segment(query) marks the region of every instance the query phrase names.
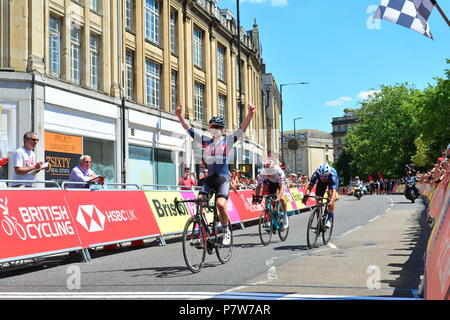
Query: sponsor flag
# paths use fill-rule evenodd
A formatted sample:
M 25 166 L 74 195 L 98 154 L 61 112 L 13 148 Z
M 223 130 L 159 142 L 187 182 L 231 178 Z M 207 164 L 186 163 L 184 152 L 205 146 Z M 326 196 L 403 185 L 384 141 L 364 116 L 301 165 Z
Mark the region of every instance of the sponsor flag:
M 380 5 L 374 15 L 374 18 L 388 21 L 405 27 L 415 31 L 429 38 L 433 39 L 428 22 L 428 19 L 436 2 L 433 0 L 381 0 Z

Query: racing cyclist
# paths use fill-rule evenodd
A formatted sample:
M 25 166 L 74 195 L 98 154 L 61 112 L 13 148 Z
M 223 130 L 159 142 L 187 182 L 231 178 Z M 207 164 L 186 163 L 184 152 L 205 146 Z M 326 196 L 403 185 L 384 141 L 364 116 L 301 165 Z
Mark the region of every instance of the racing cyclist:
M 280 202 L 282 211 L 282 215 L 283 221 L 282 230 L 285 230 L 288 226 L 287 211 L 287 207 L 286 202 L 284 198 L 285 186 L 286 179 L 283 170 L 279 166 L 275 165 L 274 161 L 269 159 L 266 162 L 263 168 L 257 177 L 257 186 L 255 192 L 255 196 L 260 196 L 262 187 L 263 187 L 263 194 L 275 194 Z
M 327 220 L 325 227 L 330 229 L 334 216 L 335 202 L 337 197 L 338 183 L 338 175 L 335 169 L 328 165 L 328 163 L 322 163 L 319 168 L 316 169 L 312 176 L 304 197 L 303 202 L 305 203 L 309 194 L 314 186 L 316 184 L 316 196 L 323 197 L 328 187 L 328 196 L 330 200 L 327 211 L 324 213 L 328 215 Z
M 216 190 L 216 206 L 218 210 L 220 221 L 224 229 L 223 245 L 229 245 L 231 241 L 231 235 L 227 207 L 227 203 L 229 196 L 230 181 L 229 170 L 229 163 L 231 160 L 231 153 L 233 150 L 233 146 L 243 135 L 250 123 L 255 112 L 255 106 L 248 104 L 248 110 L 247 115 L 237 131 L 232 134 L 224 135 L 224 130 L 226 126 L 225 120 L 221 117 L 215 116 L 209 121 L 210 133 L 212 137 L 204 135 L 193 129 L 186 121 L 183 115 L 183 108 L 181 104 L 176 108 L 176 114 L 182 126 L 195 141 L 199 143 L 204 150 L 204 159 L 207 166 L 208 174 L 203 185 L 198 197 L 201 198 L 210 194 L 211 189 Z

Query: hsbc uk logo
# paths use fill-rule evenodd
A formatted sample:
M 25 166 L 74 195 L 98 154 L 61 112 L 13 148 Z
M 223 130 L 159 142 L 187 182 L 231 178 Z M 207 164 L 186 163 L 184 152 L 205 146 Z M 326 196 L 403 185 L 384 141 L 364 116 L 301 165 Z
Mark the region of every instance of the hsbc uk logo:
M 76 220 L 79 224 L 83 226 L 88 232 L 96 232 L 105 230 L 104 229 L 106 219 L 104 214 L 97 208 L 93 205 L 81 205 L 78 209 Z
M 138 220 L 133 209 L 113 210 L 106 210 L 102 212 L 94 205 L 79 205 L 76 220 L 81 225 L 89 232 L 95 232 L 102 231 L 105 229 L 105 225 L 106 219 L 109 223 L 122 222 L 133 222 Z

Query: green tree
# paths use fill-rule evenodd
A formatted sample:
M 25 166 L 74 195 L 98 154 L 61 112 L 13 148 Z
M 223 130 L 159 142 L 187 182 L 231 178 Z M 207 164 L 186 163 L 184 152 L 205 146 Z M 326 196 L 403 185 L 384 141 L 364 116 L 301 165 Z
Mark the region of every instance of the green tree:
M 417 113 L 416 117 L 421 141 L 418 143 L 422 145 L 415 157 L 416 161 L 427 159 L 427 164 L 420 163 L 421 165 L 432 166 L 437 157 L 441 155 L 441 151 L 450 143 L 450 70 L 445 70 L 447 79 L 435 78 L 436 82 L 435 86 L 430 85 L 419 95 Z M 449 58 L 446 63 L 450 63 Z M 422 148 L 426 146 L 426 149 Z
M 351 128 L 345 140 L 345 144 L 354 159 L 351 163 L 354 168 L 366 176 L 380 171 L 386 179 L 403 175 L 405 164 L 409 163 L 416 150 L 414 142 L 418 135 L 415 116 L 417 112 L 417 101 L 419 97 L 420 91 L 410 86 L 406 83 L 394 86 L 382 86 L 381 91 L 372 95 L 366 100 L 361 103 L 361 108 L 356 111 L 359 124 Z

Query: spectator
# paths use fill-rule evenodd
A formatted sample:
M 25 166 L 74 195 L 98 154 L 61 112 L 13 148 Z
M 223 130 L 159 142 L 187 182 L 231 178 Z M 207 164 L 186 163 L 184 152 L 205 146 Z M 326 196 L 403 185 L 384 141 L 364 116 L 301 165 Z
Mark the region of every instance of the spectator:
M 98 177 L 91 169 L 92 163 L 91 156 L 87 155 L 80 156 L 79 165 L 73 168 L 69 177 L 69 181 L 76 182 L 88 182 Z M 90 186 L 87 184 L 69 184 L 68 187 L 71 188 L 87 188 Z
M 184 186 L 180 189 L 184 190 L 188 190 L 192 189 L 192 187 L 197 185 L 197 182 L 195 177 L 195 173 L 191 173 L 190 168 L 185 168 L 184 171 L 184 175 L 179 179 L 178 184 L 179 185 Z
M 23 137 L 24 145 L 20 148 L 15 151 L 12 158 L 13 162 L 14 169 L 13 171 L 12 180 L 36 180 L 36 176 L 33 173 L 34 170 L 39 170 L 43 169 L 44 163 L 42 162 L 36 162 L 36 157 L 34 151 L 33 151 L 37 144 L 39 140 L 37 134 L 33 132 L 26 132 Z M 32 187 L 33 184 L 29 182 L 13 182 L 11 186 L 14 187 Z

